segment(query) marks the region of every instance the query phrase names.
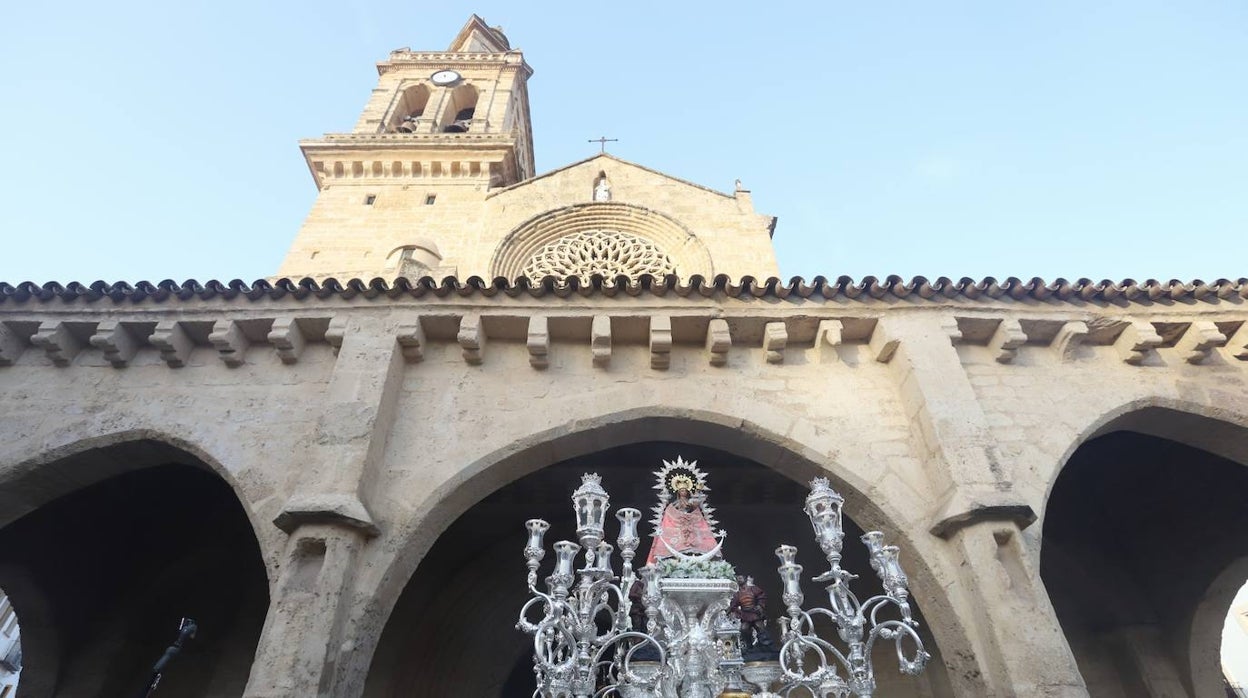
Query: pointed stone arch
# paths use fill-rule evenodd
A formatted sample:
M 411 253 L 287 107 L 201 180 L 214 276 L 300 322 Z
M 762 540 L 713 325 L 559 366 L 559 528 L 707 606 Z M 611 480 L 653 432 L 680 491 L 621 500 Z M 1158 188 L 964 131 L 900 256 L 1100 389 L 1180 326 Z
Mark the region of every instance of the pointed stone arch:
M 1041 577 L 1072 651 L 1091 693 L 1203 695 L 1220 682 L 1216 650 L 1230 597 L 1248 578 L 1248 543 L 1241 534 L 1248 526 L 1248 415 L 1206 403 L 1147 396 L 1113 407 L 1088 425 L 1066 450 L 1047 486 L 1042 512 Z
M 903 548 L 918 604 L 927 611 L 934 636 L 943 653 L 949 680 L 959 692 L 982 690 L 975 651 L 941 579 L 947 575 L 929 546 L 937 543 L 923 528 L 898 524 L 905 519 L 896 502 L 873 500 L 866 495 L 871 485 L 849 469 L 793 438 L 777 434 L 756 423 L 707 410 L 679 410 L 659 407 L 627 410 L 574 421 L 535 434 L 465 465 L 449 480 L 436 486 L 409 524 L 394 532 L 397 555 L 382 573 L 371 604 L 357 623 L 372 637 L 359 636 L 352 673 L 366 669 L 363 660 L 371 661 L 382 632 L 407 584 L 439 538 L 458 518 L 479 502 L 504 487 L 553 465 L 630 444 L 665 441 L 713 448 L 765 466 L 766 470 L 795 484 L 817 476 L 829 477 L 846 498 L 846 514 L 865 529 L 880 528 Z M 801 545 L 812 564 L 819 554 L 809 533 Z M 647 488 L 650 483 L 648 472 L 644 477 Z M 387 694 L 364 692 L 365 696 Z
M 196 685 L 203 696 L 238 695 L 246 681 L 268 605 L 269 573 L 251 510 L 236 479 L 223 464 L 198 445 L 152 430 L 131 430 L 72 440 L 17 463 L 0 466 L 0 544 L 7 553 L 0 565 L 0 585 L 8 589 L 23 626 L 24 660 L 22 696 L 72 695 L 90 686 L 118 694 L 136 693 L 154 661 L 173 638 L 182 614 L 200 621 L 199 650 L 181 663 L 166 689 Z

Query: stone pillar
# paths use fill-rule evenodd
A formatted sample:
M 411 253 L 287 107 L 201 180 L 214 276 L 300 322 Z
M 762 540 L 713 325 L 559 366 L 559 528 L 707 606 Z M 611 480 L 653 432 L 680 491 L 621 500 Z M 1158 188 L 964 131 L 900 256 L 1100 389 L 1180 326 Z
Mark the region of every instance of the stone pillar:
M 326 339 L 340 348 L 297 485 L 274 523 L 290 534 L 285 563 L 279 574 L 245 696 L 249 698 L 275 698 L 279 696 L 342 696 L 352 692 L 336 685 L 356 643 L 352 621 L 355 599 L 366 599 L 369 593 L 356 590 L 356 571 L 363 566 L 362 553 L 365 543 L 379 532 L 367 502 L 385 451 L 386 439 L 395 418 L 404 362 L 394 329 L 364 317 L 348 325 L 332 322 Z
M 1087 691 L 1038 573 L 1024 547 L 1023 530 L 1037 519 L 1031 506 L 1014 490 L 1012 465 L 1001 458 L 985 415 L 953 344 L 961 338 L 953 317 L 918 317 L 881 320 L 872 344 L 897 347 L 887 359 L 896 375 L 902 399 L 934 494 L 935 506 L 928 519 L 930 533 L 945 539 L 960 564 L 963 607 L 959 613 L 974 615 L 976 658 L 986 688 L 995 696 L 1087 696 Z
M 395 330 L 361 318 L 347 326 L 331 325 L 326 339 L 339 346 L 338 357 L 319 412 L 308 455 L 295 490 L 275 520 L 278 526 L 289 533 L 304 522 L 334 522 L 356 527 L 372 536 L 378 531 L 366 502 L 366 493 L 373 489 L 378 464 L 384 456 L 385 443 L 395 416 L 404 363 Z
M 969 603 L 965 611 L 975 615 L 969 626 L 979 628 L 981 652 L 988 655 L 980 659 L 986 686 L 997 696 L 1032 696 L 1048 698 L 1084 697 L 1089 694 L 1037 570 L 1030 564 L 1021 530 L 1014 521 L 982 520 L 960 527 L 948 540 L 962 560 L 961 582 Z
M 916 317 L 895 320 L 883 319 L 877 332 L 882 334 L 877 343 L 895 342 L 897 348 L 889 362 L 896 374 L 902 399 L 916 439 L 925 458 L 928 476 L 938 505 L 930 520 L 932 533 L 944 537 L 977 516 L 1016 520 L 1023 528 L 1037 519 L 1031 507 L 1012 493 L 1012 474 L 1007 464 L 1002 462 L 985 416 L 953 345 L 961 337 L 953 317 Z
M 352 587 L 366 535 L 357 528 L 339 524 L 304 524 L 290 537 L 284 566 L 277 583 L 245 692 L 244 698 L 288 698 L 294 696 L 338 696 L 333 684 L 340 655 L 353 646 L 347 636 L 347 624 L 351 611 Z

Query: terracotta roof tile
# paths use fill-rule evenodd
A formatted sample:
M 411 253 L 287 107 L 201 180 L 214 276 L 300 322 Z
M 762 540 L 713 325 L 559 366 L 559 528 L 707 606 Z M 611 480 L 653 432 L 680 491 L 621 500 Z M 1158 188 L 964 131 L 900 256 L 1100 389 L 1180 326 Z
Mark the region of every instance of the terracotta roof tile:
M 869 300 L 887 297 L 929 299 L 1005 299 L 1065 302 L 1104 302 L 1213 301 L 1235 297 L 1248 299 L 1248 278 L 1188 282 L 1126 279 L 1120 282 L 1057 279 L 1050 283 L 1037 277 L 1026 281 L 1013 277 L 999 281 L 989 276 L 983 280 L 915 277 L 907 281 L 895 275 L 882 279 L 868 275 L 859 282 L 845 275 L 833 280 L 818 275 L 809 281 L 795 276 L 787 284 L 774 277 L 762 281 L 748 275 L 737 280 L 721 275 L 709 280 L 699 275 L 684 279 L 644 275 L 635 279 L 623 276 L 612 279 L 595 276 L 586 281 L 576 277 L 531 279 L 522 276 L 512 280 L 501 277 L 488 281 L 476 276 L 463 279 L 448 276 L 439 281 L 431 277 L 340 281 L 333 278 L 318 282 L 310 278 L 224 282 L 213 280 L 202 283 L 195 280 L 127 283 L 96 281 L 88 285 L 72 282 L 68 284 L 23 282 L 16 285 L 0 282 L 0 303 L 49 302 L 164 302 L 174 299 L 231 299 L 242 297 L 250 300 L 317 297 L 368 298 L 475 296 L 544 297 L 641 295 L 714 296 L 795 299 L 815 297 Z

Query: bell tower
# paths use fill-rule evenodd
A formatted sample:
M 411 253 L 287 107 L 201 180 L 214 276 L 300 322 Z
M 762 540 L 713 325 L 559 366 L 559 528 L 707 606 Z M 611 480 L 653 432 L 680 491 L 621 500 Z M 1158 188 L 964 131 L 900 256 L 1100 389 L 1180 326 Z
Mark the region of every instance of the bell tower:
M 482 204 L 489 192 L 534 177 L 534 162 L 527 87 L 532 71 L 519 50 L 512 49 L 501 28 L 488 26 L 483 19 L 473 14 L 445 51 L 395 50 L 378 66 L 379 80 L 353 130 L 299 142 L 318 189 L 318 198 L 277 273 L 281 276 L 326 278 L 456 274 L 455 265 L 445 264 L 438 243 L 481 224 Z

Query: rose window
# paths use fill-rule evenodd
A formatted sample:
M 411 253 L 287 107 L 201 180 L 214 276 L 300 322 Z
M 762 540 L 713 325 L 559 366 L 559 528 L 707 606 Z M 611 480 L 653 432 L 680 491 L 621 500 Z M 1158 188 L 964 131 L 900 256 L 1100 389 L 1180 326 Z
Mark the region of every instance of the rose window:
M 572 276 L 587 278 L 594 274 L 599 274 L 607 278 L 623 275 L 635 278 L 647 273 L 658 277 L 675 273 L 675 266 L 670 257 L 649 240 L 625 233 L 596 230 L 590 230 L 571 234 L 550 242 L 538 250 L 523 268 L 522 273 L 531 279 L 539 279 L 549 275 L 562 278 Z

